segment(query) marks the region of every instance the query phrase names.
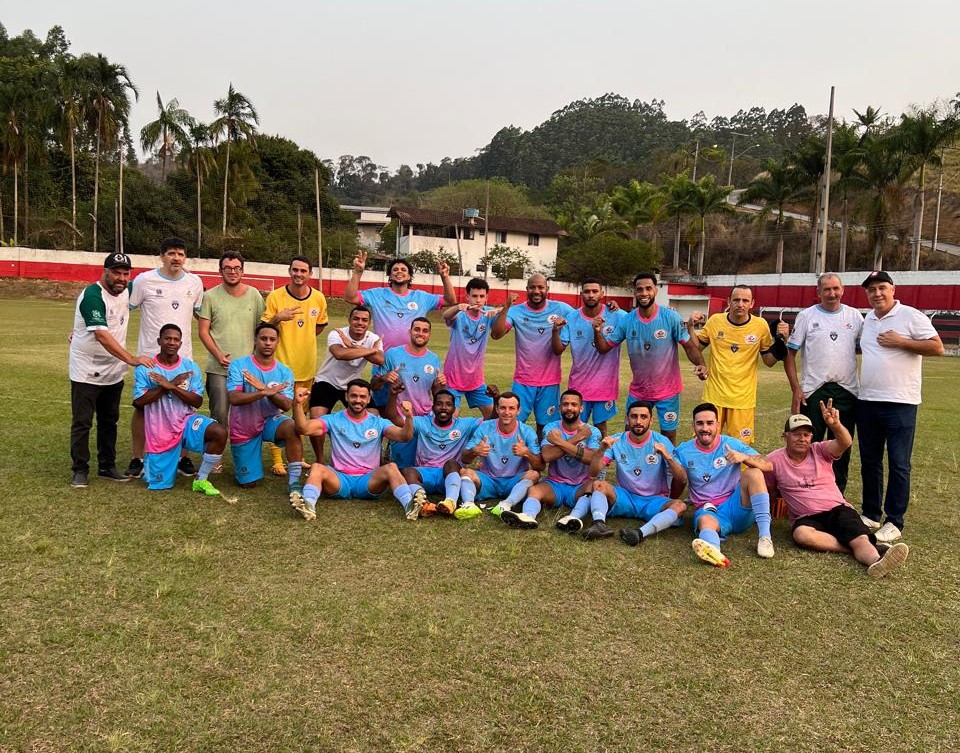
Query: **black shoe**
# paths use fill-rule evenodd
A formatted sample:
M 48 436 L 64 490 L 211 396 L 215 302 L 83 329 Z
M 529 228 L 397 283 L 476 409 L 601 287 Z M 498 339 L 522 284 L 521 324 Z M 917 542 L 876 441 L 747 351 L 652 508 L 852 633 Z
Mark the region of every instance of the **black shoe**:
M 182 475 L 190 477 L 196 475 L 197 470 L 189 456 L 183 456 L 178 463 L 178 472 Z
M 596 520 L 583 534 L 583 538 L 588 541 L 598 539 L 607 538 L 613 535 L 614 531 L 607 526 L 604 521 Z
M 71 483 L 71 488 L 87 488 L 88 484 L 88 476 L 87 472 L 74 472 Z
M 645 537 L 639 528 L 635 529 L 632 528 L 628 529 L 621 529 L 619 532 L 620 539 L 626 544 L 633 547 L 643 543 Z
M 115 466 L 106 469 L 102 468 L 98 470 L 98 476 L 104 478 L 120 482 L 128 482 L 132 477 L 125 475 L 119 473 Z
M 134 457 L 131 460 L 127 468 L 124 473 L 127 477 L 134 478 L 141 478 L 144 473 L 144 465 L 142 459 Z

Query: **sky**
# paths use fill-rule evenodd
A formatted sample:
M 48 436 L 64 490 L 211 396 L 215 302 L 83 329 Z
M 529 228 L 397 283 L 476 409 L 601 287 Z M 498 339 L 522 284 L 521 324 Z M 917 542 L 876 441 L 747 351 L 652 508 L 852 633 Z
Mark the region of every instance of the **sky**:
M 760 105 L 768 110 L 801 103 L 809 114 L 828 112 L 830 86 L 836 86 L 836 115 L 847 118 L 871 104 L 892 115 L 956 96 L 960 87 L 960 47 L 952 37 L 960 23 L 960 2 L 925 0 L 901 4 L 809 0 L 799 3 L 688 0 L 684 3 L 606 0 L 475 0 L 368 0 L 364 2 L 329 2 L 322 0 L 120 2 L 115 0 L 5 2 L 0 19 L 11 37 L 31 28 L 41 38 L 52 25 L 62 25 L 74 53 L 95 52 L 126 66 L 141 95 L 130 117 L 134 133 L 156 117 L 156 91 L 166 101 L 173 98 L 203 123 L 213 119 L 212 103 L 225 95 L 230 82 L 257 107 L 261 132 L 282 135 L 334 162 L 341 154 L 363 155 L 388 168 L 473 155 L 504 125 L 531 129 L 569 102 L 613 92 L 633 100 L 661 100 L 670 119 L 688 119 L 702 109 L 709 118 Z

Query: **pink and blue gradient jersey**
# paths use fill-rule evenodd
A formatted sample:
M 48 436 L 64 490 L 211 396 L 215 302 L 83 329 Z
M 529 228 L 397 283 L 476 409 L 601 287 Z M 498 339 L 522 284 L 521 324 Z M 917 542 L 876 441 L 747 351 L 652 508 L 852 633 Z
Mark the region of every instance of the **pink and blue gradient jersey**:
M 678 312 L 657 305 L 655 314 L 649 320 L 641 317 L 638 308 L 625 317 L 607 340 L 612 345 L 625 342 L 633 376 L 629 389 L 630 397 L 654 402 L 679 394 L 683 387 L 679 364 L 678 345 L 689 341 L 689 335 Z
M 360 302 L 371 309 L 373 321 L 373 329 L 382 340 L 384 351 L 404 344 L 409 341 L 409 331 L 412 321 L 418 317 L 426 317 L 430 311 L 441 308 L 443 304 L 443 297 L 418 290 L 410 290 L 403 296 L 397 294 L 388 287 L 379 287 L 359 291 Z
M 548 299 L 541 309 L 533 309 L 526 303 L 511 306 L 506 315 L 508 327 L 515 330 L 515 343 L 516 363 L 514 375 L 514 381 L 526 386 L 534 387 L 559 385 L 561 378 L 561 358 L 552 351 L 552 330 L 554 320 L 559 317 L 569 320 L 576 311 L 566 303 Z
M 576 310 L 560 334 L 561 342 L 569 347 L 572 361 L 568 379 L 568 386 L 582 394 L 584 400 L 598 402 L 617 401 L 619 396 L 620 353 L 621 349 L 619 345 L 604 355 L 597 351 L 594 340 L 593 320 L 585 316 L 582 308 Z M 619 323 L 629 315 L 622 310 L 611 311 L 605 307 L 602 314 L 604 321 L 602 335 L 608 339 L 613 336 Z
M 244 380 L 243 371 L 247 371 L 268 387 L 284 383 L 288 385 L 279 393 L 292 400 L 294 396 L 294 377 L 292 371 L 284 364 L 275 360 L 267 364 L 262 364 L 251 354 L 231 361 L 227 376 L 227 391 L 254 392 L 257 391 Z M 268 398 L 262 398 L 250 404 L 231 406 L 229 417 L 229 434 L 231 444 L 243 444 L 260 435 L 268 417 L 284 413 Z
M 547 478 L 552 481 L 563 484 L 572 485 L 580 485 L 589 478 L 589 464 L 585 464 L 573 457 L 564 454 L 561 458 L 550 463 Z M 584 424 L 591 432 L 589 437 L 576 443 L 578 447 L 590 450 L 597 450 L 600 446 L 601 434 L 596 427 Z M 544 444 L 547 444 L 546 436 L 553 430 L 559 430 L 565 441 L 572 441 L 572 437 L 578 433 L 579 428 L 569 433 L 563 426 L 562 421 L 556 421 L 544 426 Z
M 162 453 L 180 444 L 182 440 L 183 430 L 189 417 L 195 414 L 195 409 L 183 402 L 173 392 L 167 392 L 162 398 L 149 404 L 144 407 L 144 430 L 146 442 L 146 451 L 150 453 Z M 173 366 L 165 366 L 157 362 L 154 367 L 137 366 L 134 372 L 134 399 L 139 398 L 159 385 L 149 376 L 149 372 L 161 372 L 166 380 L 197 395 L 203 395 L 203 377 L 198 365 L 188 358 L 180 358 Z M 187 375 L 175 382 L 174 378 L 182 374 Z
M 388 420 L 368 412 L 364 413 L 362 418 L 358 419 L 353 418 L 348 410 L 344 410 L 317 418 L 323 422 L 331 441 L 331 464 L 334 469 L 346 475 L 362 475 L 381 467 L 381 448 L 383 432 L 393 424 Z
M 667 462 L 654 450 L 654 444 L 658 442 L 664 445 L 668 452 L 675 452 L 672 444 L 665 436 L 649 430 L 646 440 L 640 444 L 636 444 L 628 430 L 617 436 L 617 441 L 604 452 L 604 464 L 617 463 L 616 473 L 617 485 L 635 495 L 645 497 L 668 495 L 670 485 Z
M 448 324 L 450 331 L 450 342 L 444 365 L 444 373 L 449 387 L 461 392 L 468 392 L 483 386 L 485 382 L 484 365 L 485 352 L 488 344 L 492 319 L 486 312 L 494 311 L 493 307 L 486 307 L 480 312 L 460 311 Z
M 749 455 L 758 455 L 757 451 L 736 438 L 720 434 L 712 449 L 702 450 L 695 440 L 689 440 L 676 447 L 673 454 L 676 459 L 687 471 L 690 501 L 698 508 L 708 504 L 720 505 L 738 490 L 741 476 L 740 464 L 728 462 L 725 457 L 728 448 Z
M 475 448 L 485 437 L 491 449 L 488 456 L 480 459 L 479 470 L 495 478 L 509 478 L 523 473 L 529 470 L 529 461 L 513 454 L 513 446 L 518 438 L 522 439 L 531 452 L 537 455 L 540 451 L 540 446 L 535 432 L 529 425 L 517 422 L 514 432 L 504 435 L 498 427 L 498 419 L 494 418 L 482 422 L 474 432 L 468 444 L 468 449 Z
M 431 414 L 433 401 L 432 387 L 442 367 L 439 357 L 429 349 L 418 355 L 412 352 L 407 344 L 386 350 L 384 365 L 377 370 L 381 376 L 395 369 L 405 387 L 404 391 L 399 395 L 398 400 L 408 400 L 412 404 L 414 415 L 421 416 Z M 381 405 L 387 402 L 389 386 L 378 389 L 376 404 Z
M 432 414 L 428 416 L 418 416 L 413 419 L 416 445 L 415 466 L 427 468 L 440 468 L 449 460 L 459 458 L 471 437 L 481 423 L 481 419 L 472 417 L 456 418 L 448 426 L 439 426 Z

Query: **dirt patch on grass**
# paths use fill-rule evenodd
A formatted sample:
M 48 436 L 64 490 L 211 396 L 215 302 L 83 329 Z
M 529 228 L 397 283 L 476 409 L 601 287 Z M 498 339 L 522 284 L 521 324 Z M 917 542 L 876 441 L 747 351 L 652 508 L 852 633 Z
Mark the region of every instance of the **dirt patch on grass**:
M 50 299 L 69 299 L 76 298 L 88 283 L 78 282 L 55 281 L 43 279 L 5 277 L 0 279 L 0 297 L 15 298 Z

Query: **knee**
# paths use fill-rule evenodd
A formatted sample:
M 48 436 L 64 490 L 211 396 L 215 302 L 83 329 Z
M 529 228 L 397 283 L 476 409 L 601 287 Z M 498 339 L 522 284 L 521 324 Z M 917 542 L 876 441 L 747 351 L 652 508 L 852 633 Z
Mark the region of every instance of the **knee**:
M 420 475 L 413 467 L 409 467 L 402 470 L 401 474 L 407 483 L 420 483 L 421 480 Z
M 615 493 L 611 484 L 605 481 L 596 481 L 592 490 L 602 494 L 609 499 L 615 498 Z
M 460 476 L 465 479 L 469 480 L 476 484 L 478 481 L 478 477 L 472 469 L 464 468 L 460 470 Z
M 793 530 L 792 537 L 795 543 L 799 546 L 805 548 L 811 548 L 813 539 L 812 535 L 813 529 L 807 526 L 799 526 Z
M 451 473 L 460 473 L 460 464 L 455 460 L 448 460 L 444 465 L 442 470 L 444 475 L 445 476 Z
M 530 470 L 523 474 L 523 480 L 535 483 L 539 480 L 540 476 L 539 472 Z
M 676 499 L 670 501 L 667 508 L 675 512 L 679 516 L 677 517 L 681 517 L 686 513 L 687 505 L 683 501 Z

